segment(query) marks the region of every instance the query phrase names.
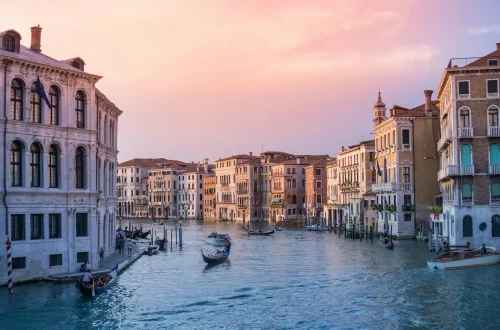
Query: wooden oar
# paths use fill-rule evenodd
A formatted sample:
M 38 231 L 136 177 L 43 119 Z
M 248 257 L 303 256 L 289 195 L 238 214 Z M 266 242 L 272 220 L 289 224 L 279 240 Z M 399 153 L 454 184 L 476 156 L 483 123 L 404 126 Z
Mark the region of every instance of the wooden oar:
M 95 290 L 94 286 L 95 280 L 93 277 L 92 282 L 92 296 L 95 296 Z

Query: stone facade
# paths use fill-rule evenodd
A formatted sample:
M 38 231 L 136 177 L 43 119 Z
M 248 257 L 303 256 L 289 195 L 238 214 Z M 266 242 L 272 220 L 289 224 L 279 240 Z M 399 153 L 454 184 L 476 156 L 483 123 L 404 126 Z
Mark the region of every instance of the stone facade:
M 443 236 L 448 238 L 451 245 L 462 245 L 468 242 L 477 248 L 484 244 L 500 249 L 500 159 L 498 150 L 500 143 L 500 128 L 498 117 L 500 111 L 499 74 L 500 44 L 497 44 L 495 51 L 479 59 L 452 59 L 444 72 L 436 95 L 442 104 L 440 116 L 441 136 L 438 145 L 441 167 L 438 174 L 443 194 L 443 212 L 436 221 Z
M 4 151 L 0 156 L 5 171 L 0 176 L 0 187 L 3 198 L 0 208 L 0 232 L 12 241 L 13 279 L 19 281 L 49 276 L 53 274 L 76 271 L 81 263 L 88 260 L 91 268 L 98 268 L 98 251 L 101 246 L 107 255 L 115 252 L 116 200 L 117 129 L 119 116 L 122 112 L 100 92 L 94 86 L 102 78 L 84 71 L 84 61 L 78 57 L 61 62 L 40 53 L 40 42 L 41 27 L 33 27 L 35 37 L 30 48 L 20 45 L 21 36 L 14 29 L 0 33 L 0 104 L 5 104 L 4 114 L 0 120 L 0 141 Z M 6 256 L 5 252 L 0 255 L 0 284 L 7 283 Z M 37 78 L 45 91 L 47 100 L 42 99 L 36 91 Z

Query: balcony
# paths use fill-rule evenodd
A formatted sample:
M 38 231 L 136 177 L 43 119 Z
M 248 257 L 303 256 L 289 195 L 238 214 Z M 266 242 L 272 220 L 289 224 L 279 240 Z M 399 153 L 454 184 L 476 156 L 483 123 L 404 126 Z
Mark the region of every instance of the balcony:
M 443 130 L 442 135 L 440 139 L 437 144 L 437 147 L 438 151 L 442 151 L 443 150 L 449 145 L 452 140 L 452 133 L 450 128 L 445 128 L 447 129 Z
M 468 138 L 473 137 L 473 128 L 471 127 L 460 127 L 462 128 L 458 128 L 458 137 L 461 138 Z
M 470 165 L 448 165 L 443 169 L 438 172 L 438 180 L 442 180 L 455 176 L 473 176 L 475 172 L 474 171 L 474 165 L 472 164 Z
M 403 190 L 412 190 L 412 183 L 401 183 L 400 185 L 400 189 Z
M 375 192 L 387 192 L 396 191 L 397 189 L 397 184 L 393 183 L 382 183 L 378 184 L 373 184 L 372 186 L 372 190 Z
M 341 191 L 345 192 L 354 191 L 358 191 L 359 189 L 359 182 L 347 182 L 345 183 L 341 183 L 339 186 Z
M 489 174 L 500 174 L 500 164 L 489 164 Z
M 488 137 L 500 137 L 500 126 L 491 126 L 489 127 L 488 128 Z

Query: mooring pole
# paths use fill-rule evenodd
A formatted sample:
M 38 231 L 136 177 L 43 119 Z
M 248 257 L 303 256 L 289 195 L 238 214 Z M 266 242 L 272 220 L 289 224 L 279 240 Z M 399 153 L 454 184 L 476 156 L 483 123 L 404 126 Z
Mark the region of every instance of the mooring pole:
M 179 221 L 179 247 L 182 247 L 182 221 Z
M 13 292 L 12 270 L 12 259 L 11 246 L 11 242 L 9 238 L 8 237 L 6 242 L 7 248 L 7 258 L 8 268 L 8 290 L 9 294 L 12 294 Z

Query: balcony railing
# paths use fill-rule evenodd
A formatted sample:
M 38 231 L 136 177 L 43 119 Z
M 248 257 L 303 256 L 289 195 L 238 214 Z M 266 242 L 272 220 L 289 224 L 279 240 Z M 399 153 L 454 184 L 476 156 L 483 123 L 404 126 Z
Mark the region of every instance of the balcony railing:
M 491 137 L 499 137 L 500 135 L 500 126 L 491 126 L 489 127 L 488 128 L 488 136 Z
M 498 92 L 494 93 L 489 93 L 488 91 L 487 96 L 487 98 L 495 98 L 499 97 L 499 93 Z
M 443 130 L 442 135 L 437 145 L 438 151 L 440 151 L 446 147 L 448 146 L 451 141 L 452 137 L 452 133 L 450 128 L 445 128 L 447 129 Z
M 412 190 L 412 183 L 401 183 L 400 186 L 402 190 Z
M 338 186 L 340 186 L 340 190 L 343 191 L 351 190 L 355 190 L 359 189 L 359 182 L 345 182 L 347 183 L 342 183 Z
M 475 171 L 474 170 L 474 165 L 472 164 L 470 165 L 448 165 L 438 172 L 438 180 L 442 180 L 448 178 L 446 177 L 459 176 L 463 176 L 474 175 Z
M 372 186 L 372 190 L 375 192 L 381 192 L 392 191 L 396 191 L 397 189 L 397 184 L 393 183 L 380 183 L 378 184 L 373 184 Z
M 470 94 L 458 94 L 458 99 L 470 99 Z
M 468 138 L 473 136 L 473 128 L 471 127 L 462 127 L 458 129 L 458 137 L 461 138 Z
M 489 174 L 500 174 L 500 164 L 489 164 Z

